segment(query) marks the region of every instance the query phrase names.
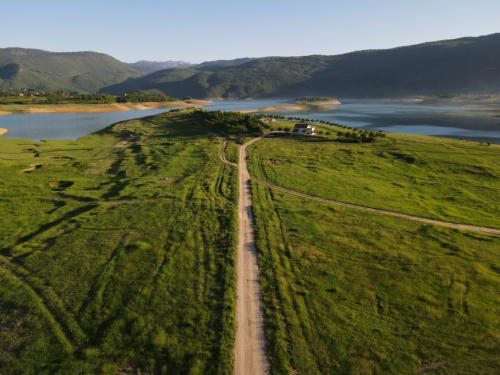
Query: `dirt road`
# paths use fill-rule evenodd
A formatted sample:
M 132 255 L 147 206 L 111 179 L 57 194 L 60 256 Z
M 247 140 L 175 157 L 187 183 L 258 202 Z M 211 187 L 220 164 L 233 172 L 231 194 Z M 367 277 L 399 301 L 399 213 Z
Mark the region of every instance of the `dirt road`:
M 239 224 L 237 259 L 237 294 L 236 317 L 237 327 L 234 354 L 235 359 L 234 368 L 234 375 L 258 375 L 268 373 L 270 367 L 266 352 L 266 342 L 264 332 L 261 295 L 259 277 L 259 270 L 257 260 L 257 254 L 254 242 L 251 193 L 249 184 L 251 179 L 275 189 L 305 198 L 341 206 L 367 211 L 375 212 L 410 220 L 480 233 L 488 235 L 500 236 L 500 229 L 482 227 L 452 223 L 429 219 L 378 209 L 325 199 L 290 190 L 250 176 L 247 169 L 246 152 L 246 147 L 265 136 L 261 136 L 252 140 L 240 147 L 239 164 L 237 165 L 227 160 L 224 154 L 225 146 L 224 142 L 219 158 L 224 162 L 239 168 L 239 202 L 238 206 Z
M 254 236 L 250 181 L 246 160 L 246 146 L 260 139 L 256 138 L 240 147 L 239 160 L 239 201 L 238 205 L 239 225 L 237 259 L 237 292 L 236 315 L 237 328 L 234 352 L 234 375 L 259 375 L 269 373 L 269 362 L 267 358 L 259 277 L 259 268 L 257 262 L 257 254 L 254 242 Z

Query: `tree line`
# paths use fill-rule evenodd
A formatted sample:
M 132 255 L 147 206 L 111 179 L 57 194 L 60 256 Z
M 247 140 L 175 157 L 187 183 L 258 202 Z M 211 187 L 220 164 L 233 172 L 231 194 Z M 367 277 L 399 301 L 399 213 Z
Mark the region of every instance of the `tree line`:
M 5 92 L 0 93 L 0 104 L 105 104 L 120 103 L 167 102 L 172 102 L 177 100 L 164 94 L 142 93 L 129 93 L 119 96 L 115 96 L 104 94 L 81 94 L 77 92 L 67 93 L 59 90 L 57 91 L 40 93 L 31 91 L 23 92 Z

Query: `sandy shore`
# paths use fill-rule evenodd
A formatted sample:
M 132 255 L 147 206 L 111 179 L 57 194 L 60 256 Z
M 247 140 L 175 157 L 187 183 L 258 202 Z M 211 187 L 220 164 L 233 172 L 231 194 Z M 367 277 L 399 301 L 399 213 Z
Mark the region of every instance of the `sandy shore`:
M 13 113 L 8 111 L 20 112 L 24 114 L 37 113 L 98 113 L 115 112 L 133 110 L 158 109 L 162 108 L 183 107 L 198 107 L 210 104 L 210 101 L 192 100 L 187 101 L 165 102 L 124 103 L 102 104 L 71 104 L 51 105 L 47 104 L 31 105 L 8 105 L 0 106 L 0 115 L 7 115 Z
M 8 132 L 8 129 L 2 128 L 0 128 L 0 136 Z

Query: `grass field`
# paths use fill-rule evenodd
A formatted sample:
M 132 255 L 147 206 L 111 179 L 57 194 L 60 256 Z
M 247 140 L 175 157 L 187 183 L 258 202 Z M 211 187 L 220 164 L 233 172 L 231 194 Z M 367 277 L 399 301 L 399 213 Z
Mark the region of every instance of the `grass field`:
M 117 124 L 101 132 L 72 141 L 35 142 L 0 138 L 0 315 L 0 374 L 231 374 L 234 324 L 237 175 L 235 168 L 222 164 L 218 158 L 222 141 L 193 120 L 189 110 Z
M 183 110 L 121 123 L 75 141 L 32 141 L 0 138 L 0 374 L 232 374 L 234 333 L 237 169 L 218 160 L 224 137 L 229 138 L 225 151 L 228 160 L 238 162 L 239 145 L 265 129 L 243 114 Z M 256 235 L 265 312 L 265 327 L 272 374 L 479 374 L 500 372 L 500 239 L 331 205 L 289 195 L 252 182 Z M 500 147 L 447 139 L 390 134 L 371 143 L 347 143 L 337 140 L 335 127 L 316 126 L 326 137 L 276 137 L 263 139 L 248 148 L 250 174 L 284 187 L 326 198 L 443 220 L 500 228 L 499 205 Z M 272 127 L 293 127 L 294 122 L 281 121 Z
M 441 138 L 390 134 L 371 143 L 348 143 L 339 141 L 335 134 L 336 127 L 316 126 L 320 130 L 333 132 L 330 136 L 316 137 L 299 136 L 265 139 L 254 144 L 248 149 L 250 173 L 259 178 L 293 190 L 325 198 L 429 218 L 452 222 L 500 228 L 500 146 Z M 273 126 L 289 126 L 286 121 Z
M 272 365 L 272 374 L 457 374 L 500 373 L 500 295 L 500 239 L 412 222 L 373 213 L 367 213 L 300 198 L 273 190 L 254 181 L 252 189 L 261 280 L 265 310 L 265 324 L 269 355 Z M 270 144 L 262 143 L 255 148 L 266 146 Z

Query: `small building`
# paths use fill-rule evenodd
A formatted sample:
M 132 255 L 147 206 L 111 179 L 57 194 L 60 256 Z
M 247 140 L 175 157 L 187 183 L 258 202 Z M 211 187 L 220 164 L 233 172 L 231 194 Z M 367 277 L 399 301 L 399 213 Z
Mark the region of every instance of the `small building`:
M 21 97 L 24 97 L 24 94 L 23 93 L 19 93 L 20 98 Z
M 296 123 L 294 127 L 294 133 L 299 134 L 303 134 L 310 135 L 314 134 L 315 128 L 313 127 L 311 127 L 311 125 L 307 123 Z
M 259 118 L 260 121 L 268 124 L 270 123 L 279 122 L 274 118 L 260 117 L 262 118 Z

